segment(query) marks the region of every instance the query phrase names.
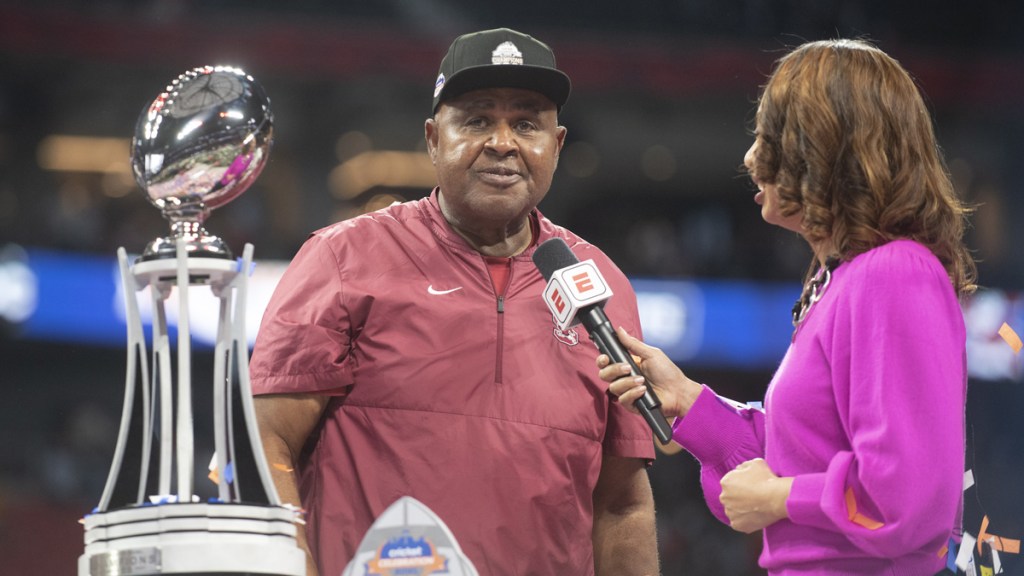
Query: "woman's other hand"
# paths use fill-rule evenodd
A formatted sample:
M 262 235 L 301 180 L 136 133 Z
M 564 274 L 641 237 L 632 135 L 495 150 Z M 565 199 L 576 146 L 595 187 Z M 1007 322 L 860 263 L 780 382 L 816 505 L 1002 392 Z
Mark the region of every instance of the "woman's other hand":
M 720 500 L 729 519 L 731 527 L 740 532 L 751 533 L 782 519 L 788 518 L 786 502 L 789 496 L 793 479 L 776 475 L 760 457 L 743 463 L 722 477 Z

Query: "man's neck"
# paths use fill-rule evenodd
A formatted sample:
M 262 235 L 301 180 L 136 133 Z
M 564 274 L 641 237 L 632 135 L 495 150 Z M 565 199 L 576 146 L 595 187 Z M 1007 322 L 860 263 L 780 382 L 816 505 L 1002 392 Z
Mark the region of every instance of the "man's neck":
M 532 245 L 536 233 L 532 209 L 520 219 L 508 222 L 491 224 L 478 221 L 473 221 L 471 226 L 465 225 L 447 209 L 443 196 L 439 196 L 438 201 L 441 212 L 451 229 L 462 238 L 474 249 L 485 256 L 494 257 L 510 257 L 518 255 Z
M 532 244 L 533 234 L 529 219 L 516 231 L 509 234 L 497 234 L 486 237 L 471 234 L 452 224 L 453 230 L 467 241 L 473 248 L 484 256 L 497 257 L 510 257 L 515 256 L 523 252 Z

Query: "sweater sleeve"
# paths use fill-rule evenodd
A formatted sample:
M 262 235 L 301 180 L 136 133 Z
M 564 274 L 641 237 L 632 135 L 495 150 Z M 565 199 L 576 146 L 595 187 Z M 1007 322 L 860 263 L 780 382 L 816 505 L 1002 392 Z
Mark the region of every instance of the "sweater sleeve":
M 864 265 L 850 271 L 851 277 L 837 304 L 833 330 L 821 343 L 830 359 L 835 400 L 850 446 L 836 453 L 824 472 L 795 476 L 787 507 L 792 522 L 842 534 L 868 555 L 891 558 L 915 550 L 939 550 L 951 533 L 961 509 L 966 378 L 963 318 L 947 275 L 934 257 L 913 251 L 864 254 Z
M 741 463 L 764 456 L 764 413 L 760 410 L 746 407 L 717 395 L 705 385 L 698 398 L 684 418 L 677 418 L 673 424 L 673 439 L 693 455 L 701 464 L 701 483 L 705 500 L 710 510 L 719 520 L 728 525 L 729 521 L 719 498 L 721 491 L 721 478 Z

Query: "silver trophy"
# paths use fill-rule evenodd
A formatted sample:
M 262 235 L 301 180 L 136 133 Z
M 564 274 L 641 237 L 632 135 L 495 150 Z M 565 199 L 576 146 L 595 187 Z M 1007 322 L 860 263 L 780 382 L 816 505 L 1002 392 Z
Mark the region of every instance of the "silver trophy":
M 242 574 L 304 576 L 306 556 L 296 543 L 296 525 L 302 515 L 282 502 L 274 485 L 257 428 L 248 372 L 248 347 L 244 323 L 248 282 L 254 246 L 246 244 L 237 262 L 223 241 L 202 229 L 209 210 L 226 203 L 245 191 L 260 173 L 271 147 L 272 125 L 268 98 L 253 78 L 235 67 L 207 66 L 181 74 L 145 109 L 137 124 L 132 159 L 136 179 L 149 198 L 171 222 L 171 236 L 151 241 L 141 258 L 130 264 L 124 247 L 117 252 L 125 303 L 128 355 L 121 425 L 107 482 L 97 508 L 83 518 L 85 549 L 78 562 L 78 576 L 110 576 Z M 209 477 L 216 485 L 216 497 L 202 499 L 196 492 L 189 293 L 209 288 L 220 302 L 211 394 L 199 397 L 212 399 L 214 446 Z M 146 339 L 137 297 L 148 289 L 152 314 L 152 336 Z M 172 350 L 166 304 L 177 303 L 177 350 Z
M 208 234 L 202 225 L 211 210 L 229 202 L 245 191 L 256 179 L 265 165 L 271 145 L 273 120 L 267 95 L 258 83 L 241 69 L 227 66 L 206 66 L 193 69 L 178 76 L 148 107 L 139 118 L 132 143 L 132 165 L 135 178 L 150 202 L 160 209 L 170 223 L 171 236 L 155 239 L 146 248 L 140 260 L 174 258 L 176 239 L 184 238 L 189 256 L 232 258 L 230 250 L 220 238 Z

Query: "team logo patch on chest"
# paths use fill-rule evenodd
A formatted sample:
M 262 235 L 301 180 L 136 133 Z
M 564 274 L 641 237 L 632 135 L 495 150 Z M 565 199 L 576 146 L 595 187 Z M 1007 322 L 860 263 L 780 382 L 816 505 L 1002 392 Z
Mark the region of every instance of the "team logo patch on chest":
M 571 327 L 562 330 L 559 326 L 559 323 L 556 317 L 552 316 L 552 320 L 554 325 L 553 332 L 554 337 L 560 342 L 569 346 L 576 346 L 579 342 L 579 335 L 575 328 Z

